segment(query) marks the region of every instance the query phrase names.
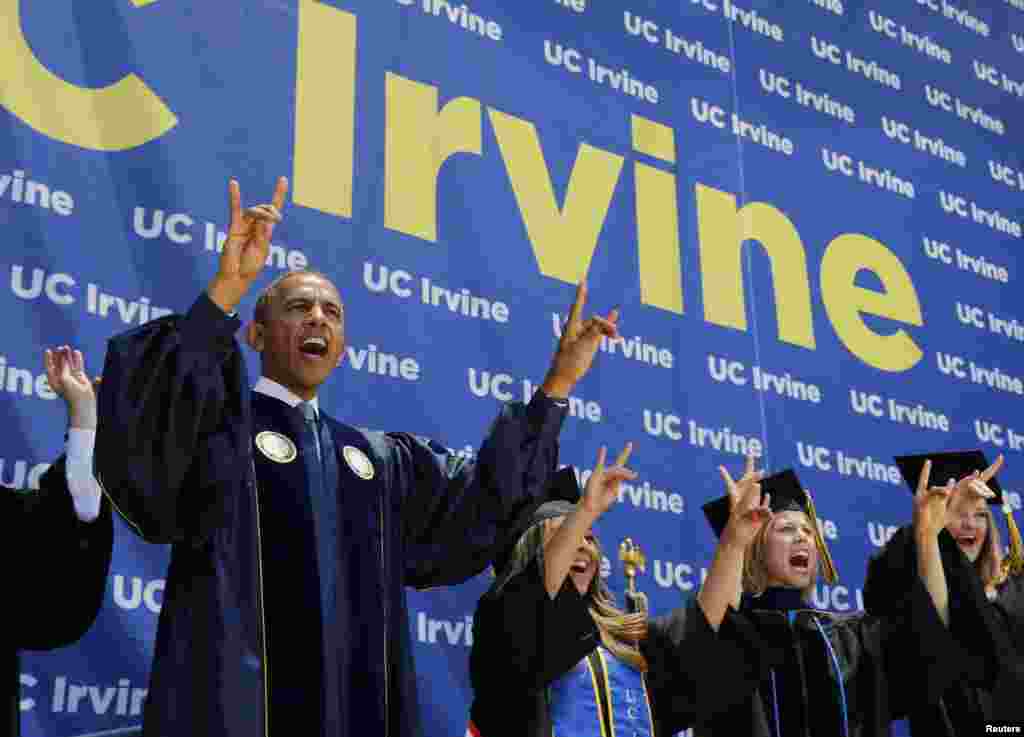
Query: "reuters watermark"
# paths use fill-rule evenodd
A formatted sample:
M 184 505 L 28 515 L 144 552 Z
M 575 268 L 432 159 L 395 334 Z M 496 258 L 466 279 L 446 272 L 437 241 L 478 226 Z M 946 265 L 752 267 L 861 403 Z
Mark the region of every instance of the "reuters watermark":
M 987 723 L 985 726 L 985 734 L 1024 734 L 1024 726 L 1016 724 L 998 723 Z

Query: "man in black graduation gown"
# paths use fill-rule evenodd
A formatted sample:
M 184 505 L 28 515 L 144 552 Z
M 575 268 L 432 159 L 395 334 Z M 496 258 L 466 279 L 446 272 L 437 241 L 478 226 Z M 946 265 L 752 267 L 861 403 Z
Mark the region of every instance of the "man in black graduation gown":
M 103 504 L 99 487 L 91 474 L 96 421 L 95 391 L 85 372 L 81 353 L 66 346 L 43 354 L 50 386 L 66 402 L 70 416 L 66 452 L 41 477 L 39 491 L 0 489 L 0 550 L 7 565 L 5 580 L 9 606 L 4 607 L 7 619 L 0 635 L 0 656 L 5 660 L 4 715 L 0 721 L 0 737 L 16 737 L 19 733 L 19 650 L 50 650 L 74 643 L 90 628 L 102 604 L 112 549 L 112 523 L 109 505 Z
M 288 186 L 280 179 L 272 203 L 242 211 L 237 182 L 230 183 L 231 225 L 215 278 L 186 314 L 159 319 L 110 340 L 104 377 L 96 467 L 100 481 L 126 519 L 148 540 L 174 543 L 143 727 L 147 736 L 208 735 L 283 737 L 301 728 L 303 735 L 412 737 L 420 732 L 404 587 L 458 583 L 483 570 L 516 514 L 543 490 L 557 463 L 557 440 L 569 390 L 589 368 L 602 336 L 615 337 L 617 313 L 581 320 L 585 290 L 582 284 L 544 385 L 528 405 L 505 405 L 472 463 L 454 457 L 439 445 L 404 433 L 369 433 L 339 422 L 319 410 L 316 391 L 344 356 L 344 309 L 336 288 L 324 275 L 304 271 L 279 278 L 261 296 L 245 339 L 261 356 L 262 376 L 250 394 L 240 351 L 233 337 L 240 324 L 233 311 L 263 269 Z

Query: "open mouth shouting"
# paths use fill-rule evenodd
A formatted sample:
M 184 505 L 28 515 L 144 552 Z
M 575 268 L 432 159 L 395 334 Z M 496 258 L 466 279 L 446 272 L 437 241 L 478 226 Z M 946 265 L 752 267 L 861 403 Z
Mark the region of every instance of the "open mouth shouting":
M 305 356 L 314 359 L 322 359 L 328 354 L 328 343 L 327 339 L 321 336 L 310 336 L 303 339 L 300 345 L 300 352 Z
M 956 536 L 956 540 L 959 546 L 964 549 L 972 549 L 980 543 L 980 536 L 976 534 L 962 534 Z
M 792 552 L 789 557 L 789 563 L 792 568 L 801 573 L 810 573 L 810 564 L 811 558 L 810 551 L 806 549 L 800 549 Z
M 575 587 L 580 594 L 585 594 L 597 572 L 596 561 L 592 556 L 582 552 L 578 552 L 569 570 L 569 575 Z
M 588 557 L 578 556 L 574 561 L 569 570 L 573 573 L 577 573 L 582 574 L 586 573 L 592 560 Z

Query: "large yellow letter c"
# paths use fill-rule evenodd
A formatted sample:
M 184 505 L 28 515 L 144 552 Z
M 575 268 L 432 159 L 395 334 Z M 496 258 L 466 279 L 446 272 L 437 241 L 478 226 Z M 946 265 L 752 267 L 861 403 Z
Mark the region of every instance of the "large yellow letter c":
M 103 88 L 85 88 L 70 83 L 53 74 L 37 59 L 24 36 L 20 19 L 20 0 L 0 0 L 0 70 L 0 104 L 33 129 L 51 138 L 83 148 L 99 151 L 118 151 L 133 148 L 160 137 L 177 124 L 177 118 L 158 97 L 134 74 L 127 75 L 115 83 Z M 137 7 L 152 0 L 132 0 Z

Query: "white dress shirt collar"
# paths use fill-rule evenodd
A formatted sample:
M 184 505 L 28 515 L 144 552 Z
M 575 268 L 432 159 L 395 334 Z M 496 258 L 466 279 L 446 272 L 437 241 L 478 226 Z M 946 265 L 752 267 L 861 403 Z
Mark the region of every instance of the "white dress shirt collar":
M 304 400 L 282 385 L 262 375 L 252 389 L 254 391 L 279 400 L 294 408 Z M 318 397 L 315 397 L 309 401 L 319 417 Z

